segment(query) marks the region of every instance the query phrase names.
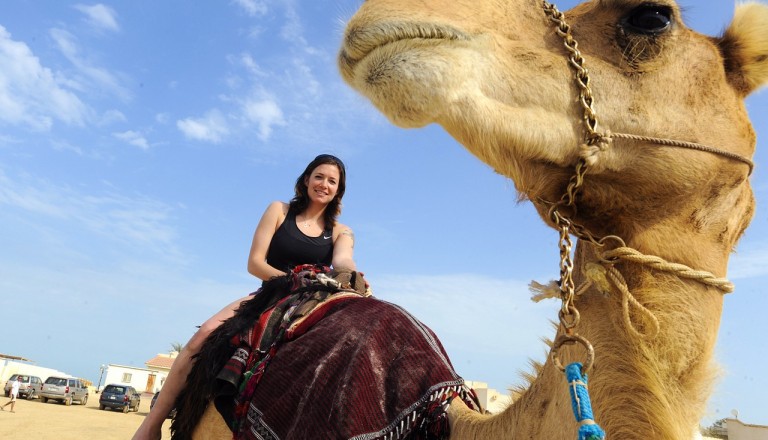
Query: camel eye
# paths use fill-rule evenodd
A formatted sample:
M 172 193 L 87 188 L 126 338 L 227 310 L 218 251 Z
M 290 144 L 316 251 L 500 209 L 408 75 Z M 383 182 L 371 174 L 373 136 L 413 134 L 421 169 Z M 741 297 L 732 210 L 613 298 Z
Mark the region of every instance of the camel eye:
M 656 35 L 667 31 L 671 26 L 671 9 L 666 7 L 655 5 L 646 5 L 633 10 L 625 19 L 624 24 L 628 31 L 645 34 Z

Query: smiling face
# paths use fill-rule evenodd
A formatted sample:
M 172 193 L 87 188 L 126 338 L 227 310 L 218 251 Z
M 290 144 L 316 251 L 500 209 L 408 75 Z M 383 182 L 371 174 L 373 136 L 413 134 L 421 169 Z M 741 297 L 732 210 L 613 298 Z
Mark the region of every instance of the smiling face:
M 304 182 L 307 187 L 308 196 L 311 202 L 326 205 L 330 203 L 337 194 L 340 180 L 340 172 L 338 166 L 331 164 L 321 164 L 314 169 L 309 175 L 304 178 Z

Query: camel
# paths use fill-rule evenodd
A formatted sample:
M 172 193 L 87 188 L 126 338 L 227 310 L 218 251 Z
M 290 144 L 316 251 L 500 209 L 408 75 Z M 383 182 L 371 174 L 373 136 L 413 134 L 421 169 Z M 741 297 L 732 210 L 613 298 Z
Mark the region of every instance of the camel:
M 554 290 L 563 303 L 551 356 L 540 364 L 514 403 L 499 415 L 485 415 L 471 410 L 458 398 L 449 405 L 450 439 L 573 439 L 579 427 L 572 413 L 568 387 L 560 366 L 585 359 L 595 419 L 611 439 L 691 439 L 695 435 L 717 372 L 712 356 L 725 293 L 733 288 L 725 278 L 729 255 L 752 218 L 754 203 L 749 181 L 756 138 L 742 100 L 768 82 L 768 5 L 753 2 L 740 5 L 729 28 L 718 39 L 702 35 L 684 26 L 678 5 L 670 0 L 592 0 L 561 14 L 545 0 L 367 0 L 347 24 L 338 60 L 342 78 L 398 126 L 412 129 L 436 122 L 478 158 L 512 180 L 521 197 L 531 201 L 544 220 L 560 232 L 561 280 Z M 210 406 L 196 429 L 197 439 L 232 436 Z M 570 235 L 579 239 L 572 258 Z
M 478 1 L 460 0 L 367 0 L 348 24 L 339 61 L 342 76 L 395 124 L 406 128 L 438 123 L 474 155 L 513 181 L 520 194 L 531 201 L 546 222 L 553 223 L 551 208 L 564 194 L 580 158 L 590 161 L 571 220 L 596 236 L 619 236 L 628 247 L 722 277 L 726 274 L 728 256 L 752 217 L 753 204 L 746 163 L 718 154 L 660 146 L 654 141 L 614 138 L 612 143 L 580 147 L 593 129 L 587 126 L 569 55 L 543 2 L 531 0 Z M 708 38 L 685 27 L 678 7 L 673 1 L 605 0 L 582 3 L 564 15 L 586 65 L 599 130 L 687 141 L 714 146 L 745 158 L 753 155 L 756 139 L 741 100 L 768 81 L 768 6 L 752 2 L 739 7 L 730 27 L 721 38 Z M 691 439 L 704 410 L 713 379 L 712 354 L 722 308 L 722 292 L 710 286 L 623 260 L 616 265 L 634 296 L 658 323 L 659 334 L 652 338 L 650 318 L 634 317 L 647 334 L 645 338 L 628 328 L 618 292 L 603 293 L 594 287 L 574 299 L 581 316 L 577 331 L 594 345 L 596 359 L 589 384 L 596 416 L 610 438 L 628 438 Z M 452 438 L 509 438 L 562 439 L 573 435 L 574 426 L 566 421 L 570 409 L 560 373 L 551 360 L 540 367 L 536 378 L 514 405 L 497 417 L 485 417 L 467 411 L 459 404 L 451 406 Z M 576 251 L 575 284 L 581 284 L 585 266 L 599 255 L 589 240 L 580 240 Z

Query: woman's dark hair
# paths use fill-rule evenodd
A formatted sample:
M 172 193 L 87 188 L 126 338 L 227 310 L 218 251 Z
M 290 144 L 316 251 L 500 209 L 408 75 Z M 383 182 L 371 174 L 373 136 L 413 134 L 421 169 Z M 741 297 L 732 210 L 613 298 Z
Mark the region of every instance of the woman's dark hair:
M 297 178 L 295 186 L 295 197 L 290 201 L 289 208 L 289 212 L 296 214 L 303 212 L 309 205 L 308 187 L 305 181 L 318 166 L 325 164 L 335 165 L 339 171 L 339 178 L 337 191 L 336 195 L 326 208 L 324 212 L 324 222 L 326 228 L 331 228 L 335 226 L 337 217 L 341 211 L 341 201 L 345 192 L 346 174 L 345 167 L 342 161 L 338 158 L 329 154 L 321 154 L 308 164 L 303 173 Z

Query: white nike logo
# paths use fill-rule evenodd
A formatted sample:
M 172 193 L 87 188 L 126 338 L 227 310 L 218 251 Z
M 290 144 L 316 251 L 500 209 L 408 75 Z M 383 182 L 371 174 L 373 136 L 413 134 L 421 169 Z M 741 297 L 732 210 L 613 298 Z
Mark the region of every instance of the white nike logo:
M 332 236 L 323 236 L 323 239 L 327 239 L 325 240 L 332 238 Z

